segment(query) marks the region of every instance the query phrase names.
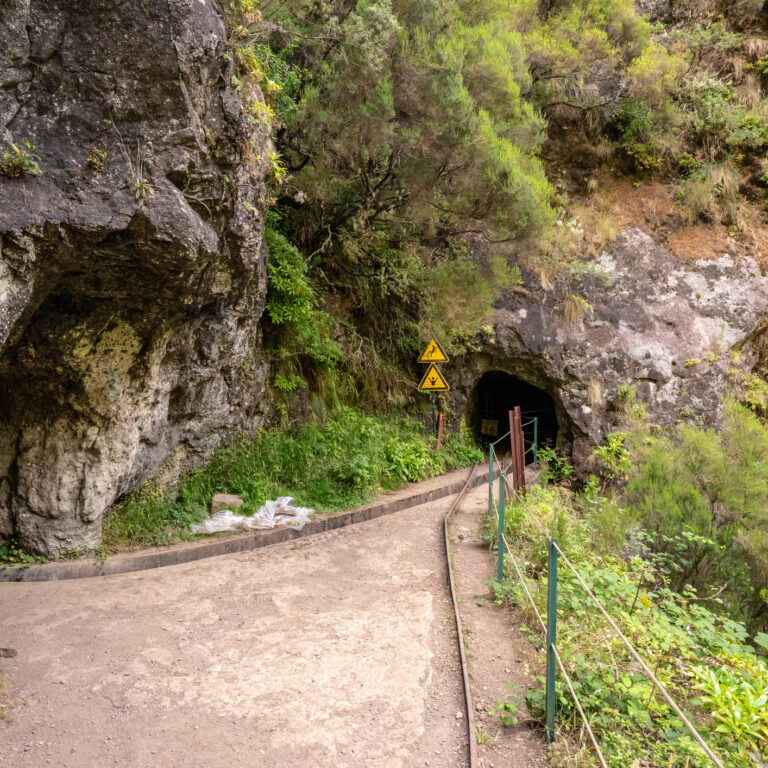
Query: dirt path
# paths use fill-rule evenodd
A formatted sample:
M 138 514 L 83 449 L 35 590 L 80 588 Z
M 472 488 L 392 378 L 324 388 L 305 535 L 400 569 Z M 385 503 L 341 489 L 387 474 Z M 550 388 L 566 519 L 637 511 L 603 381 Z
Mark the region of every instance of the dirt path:
M 129 768 L 345 767 L 398 768 L 421 766 L 460 768 L 466 765 L 466 731 L 458 660 L 442 550 L 442 517 L 451 499 L 443 500 L 341 530 L 266 549 L 135 574 L 65 582 L 0 584 L 0 645 L 18 650 L 16 658 L 0 660 L 0 669 L 11 676 L 11 697 L 19 701 L 12 723 L 0 722 L 1 768 L 84 768 L 114 766 Z
M 476 728 L 480 729 L 492 739 L 492 743 L 478 743 L 479 767 L 485 768 L 543 768 L 547 765 L 545 745 L 539 731 L 532 731 L 526 707 L 521 703 L 518 709 L 519 724 L 500 728 L 498 717 L 489 717 L 488 711 L 495 708 L 497 699 L 503 701 L 511 692 L 505 683 L 507 679 L 519 687 L 519 696 L 524 696 L 533 676 L 540 674 L 541 655 L 518 629 L 520 623 L 508 606 L 496 606 L 490 598 L 489 580 L 495 577 L 495 558 L 481 541 L 483 517 L 487 509 L 488 491 L 486 487 L 468 492 L 455 513 L 450 530 L 451 543 L 454 555 L 454 572 L 460 601 L 460 610 L 468 651 L 468 663 L 475 715 Z

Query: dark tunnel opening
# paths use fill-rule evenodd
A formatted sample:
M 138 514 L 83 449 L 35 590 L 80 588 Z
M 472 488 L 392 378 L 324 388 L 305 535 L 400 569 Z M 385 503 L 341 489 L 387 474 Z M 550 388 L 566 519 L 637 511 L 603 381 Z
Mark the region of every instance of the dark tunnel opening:
M 473 391 L 470 424 L 477 441 L 486 447 L 509 431 L 509 411 L 518 405 L 521 409 L 526 450 L 533 445 L 535 432 L 539 446 L 556 446 L 559 428 L 554 401 L 545 391 L 510 374 L 499 371 L 492 371 L 483 375 Z M 496 453 L 507 453 L 510 449 L 510 440 L 506 437 L 495 446 Z M 526 458 L 527 464 L 532 461 L 532 454 L 528 453 Z M 536 427 L 533 419 L 537 419 Z

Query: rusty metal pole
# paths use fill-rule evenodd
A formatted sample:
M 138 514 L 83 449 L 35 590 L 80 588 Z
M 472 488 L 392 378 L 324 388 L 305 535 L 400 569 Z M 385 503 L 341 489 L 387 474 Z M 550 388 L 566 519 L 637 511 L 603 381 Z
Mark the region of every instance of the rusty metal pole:
M 517 490 L 525 495 L 526 490 L 525 475 L 525 447 L 524 436 L 522 426 L 522 416 L 520 407 L 516 406 L 514 411 L 516 426 L 516 436 L 518 447 L 517 453 L 518 461 L 519 482 L 517 486 Z
M 515 491 L 525 491 L 525 471 L 524 440 L 522 435 L 521 416 L 520 407 L 516 406 L 513 411 L 509 411 L 510 435 L 511 457 L 511 463 L 513 470 L 513 481 L 512 486 Z
M 510 431 L 510 445 L 511 457 L 512 479 L 512 486 L 514 490 L 517 490 L 518 478 L 518 470 L 516 435 L 514 409 L 508 412 Z

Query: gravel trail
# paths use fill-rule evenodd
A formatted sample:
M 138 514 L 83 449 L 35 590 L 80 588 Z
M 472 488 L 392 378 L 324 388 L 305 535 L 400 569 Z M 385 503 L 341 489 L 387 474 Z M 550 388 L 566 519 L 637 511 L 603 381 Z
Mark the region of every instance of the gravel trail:
M 0 584 L 0 645 L 17 649 L 17 656 L 0 660 L 0 668 L 10 679 L 13 721 L 0 723 L 0 767 L 5 768 L 90 768 L 94 766 L 189 768 L 285 767 L 462 768 L 468 763 L 463 695 L 442 546 L 442 519 L 452 499 L 447 498 L 386 517 L 269 548 L 134 574 L 63 582 Z

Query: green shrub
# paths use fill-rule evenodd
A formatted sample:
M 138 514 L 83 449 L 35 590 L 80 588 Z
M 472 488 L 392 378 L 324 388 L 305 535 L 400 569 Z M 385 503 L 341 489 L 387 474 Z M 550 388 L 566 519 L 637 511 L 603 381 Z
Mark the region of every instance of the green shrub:
M 728 665 L 714 669 L 707 665 L 695 665 L 691 670 L 695 680 L 694 687 L 702 693 L 696 700 L 717 723 L 714 730 L 724 738 L 731 739 L 735 742 L 739 760 L 745 765 L 759 764 L 761 757 L 768 755 L 768 663 L 748 655 L 733 655 L 726 658 Z
M 654 538 L 608 498 L 596 496 L 594 487 L 586 498 L 556 487 L 534 486 L 526 497 L 526 509 L 520 504 L 510 505 L 506 536 L 527 572 L 527 587 L 541 615 L 546 612 L 548 545 L 541 527 L 558 539 L 557 543 L 663 685 L 729 767 L 757 765 L 768 756 L 762 698 L 767 682 L 765 661 L 756 656 L 744 626 L 714 611 L 719 603 L 687 587 L 679 593 L 669 585 L 688 564 L 678 551 L 658 553 L 648 546 Z M 699 747 L 626 650 L 568 568 L 560 566 L 558 584 L 558 648 L 574 688 L 611 768 L 641 762 L 651 768 L 682 768 L 706 763 Z M 544 641 L 526 593 L 512 569 L 504 583 L 496 586 L 498 595 L 516 605 L 529 626 L 534 643 L 543 650 Z M 559 728 L 583 739 L 583 723 L 564 681 L 557 680 L 556 715 Z M 526 697 L 533 716 L 543 722 L 544 681 L 543 673 Z M 755 642 L 765 645 L 768 636 L 757 634 Z
M 418 278 L 418 283 L 424 295 L 424 311 L 422 321 L 422 329 L 430 331 L 428 335 L 440 337 L 447 351 L 457 353 L 464 351 L 467 340 L 477 335 L 482 326 L 492 326 L 495 322 L 495 311 L 493 307 L 503 290 L 511 290 L 521 285 L 522 281 L 519 268 L 509 266 L 502 256 L 490 257 L 486 264 L 480 266 L 459 252 L 434 267 L 422 270 Z
M 712 586 L 723 587 L 723 608 L 731 615 L 747 622 L 751 628 L 766 629 L 768 568 L 768 456 L 768 428 L 747 408 L 732 401 L 726 404 L 721 434 L 697 427 L 681 426 L 668 436 L 646 437 L 631 444 L 631 460 L 635 467 L 624 491 L 625 503 L 635 511 L 643 528 L 652 533 L 651 547 L 653 551 L 677 556 L 683 566 L 671 582 L 677 590 L 689 585 L 701 589 Z
M 435 472 L 440 463 L 439 457 L 425 442 L 417 440 L 403 441 L 393 438 L 386 442 L 385 455 L 387 463 L 386 471 L 389 476 L 401 482 L 415 482 Z
M 542 482 L 549 483 L 558 483 L 565 479 L 573 473 L 573 468 L 564 457 L 560 456 L 553 448 L 546 446 L 538 449 L 538 459 L 542 466 Z
M 303 257 L 281 232 L 269 225 L 265 228 L 265 238 L 269 247 L 268 284 L 266 309 L 272 328 L 267 340 L 273 366 L 271 383 L 279 398 L 279 405 L 290 401 L 294 392 L 305 385 L 308 377 L 312 382 L 315 391 L 320 392 L 323 387 L 336 382 L 335 371 L 343 359 L 343 351 L 331 337 L 332 319 L 330 315 L 318 309 L 318 300 L 314 289 L 310 282 Z M 326 399 L 335 400 L 334 395 L 329 395 Z
M 343 408 L 322 424 L 308 424 L 293 432 L 266 429 L 254 440 L 240 439 L 214 453 L 205 467 L 194 471 L 183 480 L 176 494 L 149 483 L 114 506 L 105 516 L 105 540 L 111 545 L 164 544 L 190 537 L 188 525 L 203 521 L 208 515 L 212 496 L 217 493 L 235 493 L 244 499 L 244 513 L 253 514 L 266 500 L 285 495 L 294 496 L 298 505 L 310 507 L 321 513 L 352 507 L 370 500 L 377 493 L 482 460 L 481 452 L 458 435 L 448 436 L 443 451 L 436 451 L 434 439 L 426 434 L 422 424 L 400 417 L 376 417 Z
M 610 482 L 623 481 L 627 479 L 632 468 L 631 458 L 627 446 L 628 432 L 613 432 L 606 437 L 606 443 L 594 450 L 593 455 L 606 480 Z
M 0 545 L 0 569 L 5 566 L 16 565 L 31 565 L 46 562 L 46 557 L 39 555 L 31 554 L 25 551 L 18 543 L 15 539 L 11 539 Z
M 11 150 L 3 153 L 0 165 L 0 174 L 12 178 L 20 177 L 26 174 L 33 175 L 41 175 L 41 170 L 39 164 L 40 158 L 37 154 L 37 148 L 29 140 L 25 138 L 22 144 L 10 143 Z
M 686 152 L 679 157 L 679 168 L 681 175 L 688 177 L 695 173 L 699 169 L 700 165 L 694 156 Z

